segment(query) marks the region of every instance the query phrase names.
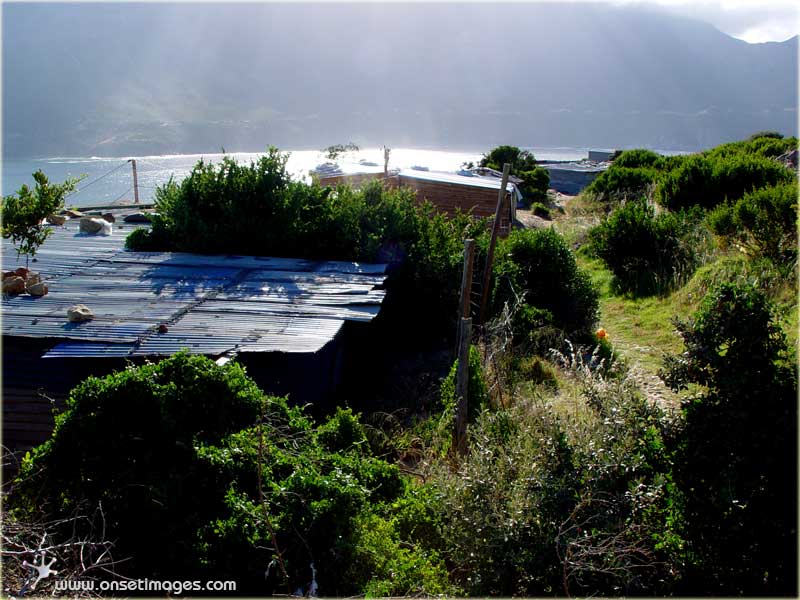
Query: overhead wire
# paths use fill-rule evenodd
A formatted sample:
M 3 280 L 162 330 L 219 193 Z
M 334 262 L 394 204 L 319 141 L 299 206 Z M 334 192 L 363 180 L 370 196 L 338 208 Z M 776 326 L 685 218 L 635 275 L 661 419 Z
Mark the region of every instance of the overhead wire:
M 121 164 L 114 168 L 92 181 L 87 184 L 81 188 L 73 191 L 66 195 L 65 198 L 81 192 L 95 183 L 106 177 L 114 172 L 127 165 L 129 161 L 125 161 L 127 162 Z
M 120 200 L 127 194 L 133 190 L 133 186 L 131 186 L 116 198 L 110 202 L 110 204 L 114 204 Z

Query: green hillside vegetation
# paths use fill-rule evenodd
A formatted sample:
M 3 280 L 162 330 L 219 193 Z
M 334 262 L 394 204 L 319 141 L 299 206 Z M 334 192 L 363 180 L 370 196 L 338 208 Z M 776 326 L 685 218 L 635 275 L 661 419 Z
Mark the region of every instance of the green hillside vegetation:
M 234 362 L 221 368 L 207 359 L 183 354 L 83 383 L 74 390 L 50 440 L 26 456 L 21 474 L 5 496 L 4 533 L 11 542 L 49 521 L 51 538 L 100 540 L 101 530 L 73 517 L 103 510 L 107 537 L 113 537 L 122 576 L 237 580 L 239 594 L 401 595 L 534 596 L 797 596 L 797 175 L 773 159 L 798 143 L 764 134 L 695 155 L 665 158 L 646 150 L 626 151 L 583 195 L 570 200 L 548 229 L 514 230 L 495 250 L 489 321 L 475 332 L 469 358 L 468 454 L 459 456 L 452 447 L 456 363 L 452 362 L 429 387 L 430 404 L 406 395 L 393 412 L 384 411 L 375 386 L 373 403 L 322 407 L 293 407 L 284 399 L 265 396 Z M 130 246 L 389 262 L 388 293 L 367 352 L 380 354 L 381 339 L 401 342 L 425 364 L 442 348 L 452 356 L 464 237 L 477 239 L 476 273 L 486 261 L 486 226 L 463 215 L 445 219 L 404 192 L 371 185 L 361 190 L 307 186 L 286 178 L 283 158 L 276 150 L 249 166 L 198 164 L 190 178 L 158 190 L 159 217 L 150 232 L 134 232 Z M 21 558 L 3 557 L 5 574 L 18 572 Z M 63 555 L 65 567 L 79 565 L 76 555 Z M 364 372 L 387 367 L 377 362 L 361 365 Z M 86 576 L 113 577 L 98 570 Z

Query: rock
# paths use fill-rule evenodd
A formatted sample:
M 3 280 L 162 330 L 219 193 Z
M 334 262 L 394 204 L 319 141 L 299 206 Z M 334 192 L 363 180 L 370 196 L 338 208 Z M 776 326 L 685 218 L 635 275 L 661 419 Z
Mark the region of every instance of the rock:
M 85 305 L 81 304 L 77 304 L 67 308 L 67 314 L 69 321 L 78 323 L 92 320 L 94 316 L 91 310 Z
M 167 333 L 169 330 L 167 325 L 163 323 L 159 325 L 158 330 L 159 333 Z
M 151 217 L 149 214 L 141 212 L 137 212 L 124 216 L 122 221 L 129 223 L 147 223 L 151 222 Z
M 112 213 L 108 212 L 102 215 L 102 217 L 106 222 L 110 223 L 114 223 L 116 220 Z
M 39 281 L 35 283 L 27 285 L 26 290 L 31 296 L 43 296 L 47 294 L 49 290 L 48 286 L 45 282 Z
M 66 210 L 61 213 L 63 214 L 70 217 L 71 218 L 81 218 L 85 216 L 82 212 L 74 210 Z
M 26 280 L 26 286 L 30 286 L 38 283 L 41 281 L 41 277 L 39 273 L 35 272 L 29 272 Z
M 4 279 L 17 276 L 16 272 L 14 271 L 9 271 L 8 272 L 4 272 L 3 271 L 2 276 L 3 281 Z
M 80 219 L 79 228 L 80 232 L 84 233 L 95 234 L 102 230 L 102 225 L 98 219 L 88 217 L 84 217 Z
M 63 226 L 67 221 L 67 217 L 63 215 L 56 215 L 52 214 L 54 215 L 49 215 L 46 219 L 47 222 L 53 225 L 59 226 Z
M 112 231 L 111 224 L 103 219 L 86 217 L 80 218 L 79 228 L 80 232 L 85 233 L 92 234 L 111 235 Z
M 25 281 L 22 277 L 14 276 L 3 279 L 2 284 L 2 294 L 12 294 L 14 295 L 23 293 L 25 290 Z
M 28 276 L 30 272 L 27 268 L 23 267 L 19 267 L 13 272 L 18 276 L 24 278 L 22 279 L 27 279 Z

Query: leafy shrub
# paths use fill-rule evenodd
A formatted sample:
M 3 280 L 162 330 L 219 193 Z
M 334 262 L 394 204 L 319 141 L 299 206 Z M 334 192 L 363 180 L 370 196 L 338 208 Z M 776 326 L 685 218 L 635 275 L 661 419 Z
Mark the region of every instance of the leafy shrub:
M 663 453 L 662 431 L 667 426 L 660 412 L 647 403 L 627 382 L 603 382 L 597 379 L 585 382 L 588 395 L 580 400 L 588 412 L 580 424 L 558 416 L 551 407 L 531 399 L 506 409 L 482 413 L 469 430 L 471 452 L 455 470 L 435 463 L 428 480 L 441 497 L 436 506 L 441 515 L 443 551 L 455 581 L 468 595 L 495 596 L 536 596 L 570 594 L 628 594 L 659 589 L 658 579 L 665 575 L 649 537 L 652 532 L 639 520 L 638 512 L 658 490 L 657 473 Z
M 549 220 L 551 219 L 551 213 L 550 209 L 546 206 L 539 202 L 535 202 L 531 207 L 531 210 L 533 214 L 542 218 Z
M 746 154 L 769 158 L 774 158 L 798 147 L 798 139 L 795 137 L 783 138 L 784 137 L 777 138 L 770 135 L 760 135 L 756 134 L 747 140 L 739 141 L 720 145 L 703 153 L 710 157 L 724 157 L 739 154 Z
M 609 168 L 594 179 L 584 191 L 604 199 L 618 199 L 626 197 L 636 197 L 642 195 L 656 180 L 658 173 L 653 167 L 628 167 L 619 165 L 616 160 Z
M 650 150 L 644 149 L 634 149 L 624 151 L 614 159 L 613 164 L 615 168 L 657 168 L 662 156 Z
M 708 295 L 693 320 L 677 324 L 687 350 L 666 360 L 663 378 L 674 390 L 683 390 L 689 385 L 699 386 L 699 393 L 686 399 L 682 405 L 685 423 L 674 458 L 673 525 L 686 544 L 682 558 L 690 564 L 686 588 L 694 594 L 743 595 L 795 595 L 797 591 L 797 478 L 796 446 L 797 442 L 797 370 L 765 295 L 753 287 L 723 284 Z
M 711 207 L 716 203 L 711 198 L 716 198 L 717 194 L 714 190 L 713 173 L 714 166 L 712 161 L 701 155 L 691 155 L 681 158 L 674 167 L 663 175 L 655 189 L 655 198 L 660 205 L 675 210 L 696 205 Z
M 711 208 L 726 200 L 734 202 L 750 191 L 767 186 L 790 182 L 792 178 L 791 172 L 782 165 L 754 152 L 741 151 L 724 153 L 716 150 L 704 155 L 692 155 L 684 158 L 679 165 L 668 172 L 660 179 L 655 191 L 655 197 L 661 205 L 674 210 L 691 207 L 696 205 Z
M 586 333 L 591 330 L 597 319 L 598 294 L 592 285 L 588 276 L 578 268 L 573 254 L 562 236 L 552 229 L 514 231 L 498 245 L 494 270 L 493 302 L 495 314 L 499 313 L 504 304 L 516 305 L 519 298 L 523 298 L 525 303 L 552 316 L 552 324 L 568 335 Z
M 489 406 L 489 398 L 483 372 L 479 350 L 471 344 L 469 352 L 469 365 L 467 391 L 468 403 L 468 420 L 473 422 L 481 411 Z M 458 365 L 458 359 L 456 359 L 449 373 L 441 383 L 441 404 L 443 408 L 444 420 L 452 422 L 456 404 L 456 380 Z
M 780 164 L 770 159 L 756 156 L 740 155 L 717 161 L 714 166 L 713 178 L 716 188 L 717 195 L 711 200 L 715 205 L 726 199 L 733 201 L 742 197 L 747 193 L 759 188 L 791 182 L 795 179 L 790 171 Z
M 748 141 L 752 141 L 756 140 L 760 138 L 771 138 L 780 140 L 784 137 L 781 133 L 771 130 L 764 130 L 755 133 L 749 136 Z
M 550 183 L 550 176 L 548 170 L 540 167 L 535 168 L 517 173 L 523 180 L 520 190 L 526 203 L 539 203 L 547 200 L 547 193 Z
M 438 552 L 407 542 L 400 537 L 393 523 L 374 514 L 367 514 L 355 524 L 357 528 L 354 536 L 357 541 L 350 572 L 359 580 L 368 582 L 365 589 L 367 597 L 405 597 L 421 595 L 427 597 L 435 595 L 457 595 L 458 588 L 450 584 L 447 569 L 444 561 Z
M 532 171 L 536 170 L 536 160 L 534 155 L 530 152 L 514 146 L 502 145 L 491 150 L 488 155 L 484 155 L 480 162 L 480 166 L 502 171 L 504 163 L 510 163 L 510 173 L 516 175 L 521 174 L 527 171 Z
M 786 268 L 787 273 L 793 272 L 797 256 L 797 208 L 798 188 L 796 182 L 764 188 L 747 194 L 733 205 L 727 204 L 721 205 L 709 214 L 708 219 L 709 225 L 714 233 L 736 241 L 749 248 L 754 256 L 766 258 Z
M 614 272 L 616 286 L 621 290 L 643 295 L 664 292 L 691 276 L 698 263 L 696 248 L 690 236 L 699 223 L 699 213 L 662 213 L 656 216 L 653 208 L 644 201 L 627 202 L 617 209 L 602 223 L 590 231 L 590 241 L 593 252 Z
M 27 259 L 34 256 L 38 248 L 52 232 L 51 226 L 41 224 L 45 218 L 63 208 L 65 196 L 74 189 L 78 179 L 70 179 L 60 184 L 51 184 L 43 172 L 39 170 L 33 174 L 35 185 L 32 190 L 25 184 L 14 194 L 6 196 L 2 199 L 2 237 L 11 239 L 17 251 L 17 255 L 25 254 Z
M 40 518 L 61 518 L 85 507 L 103 506 L 109 536 L 117 538 L 117 556 L 132 556 L 123 569 L 128 576 L 173 577 L 184 579 L 235 579 L 240 593 L 280 593 L 307 585 L 311 562 L 317 566 L 316 580 L 323 594 L 361 594 L 370 580 L 347 577 L 348 568 L 362 541 L 355 537 L 359 523 L 370 521 L 369 510 L 392 503 L 405 494 L 405 486 L 397 468 L 371 456 L 362 427 L 350 410 L 340 410 L 326 423 L 316 428 L 300 408 L 289 408 L 282 398 L 266 398 L 235 362 L 221 368 L 207 358 L 178 354 L 157 364 L 132 367 L 101 379 L 91 377 L 73 390 L 51 438 L 25 459 L 15 500 L 16 511 L 36 511 Z M 438 567 L 432 554 L 422 576 Z M 420 566 L 428 559 L 416 558 L 411 563 Z M 404 581 L 415 581 L 412 569 Z M 425 581 L 412 589 L 425 589 Z

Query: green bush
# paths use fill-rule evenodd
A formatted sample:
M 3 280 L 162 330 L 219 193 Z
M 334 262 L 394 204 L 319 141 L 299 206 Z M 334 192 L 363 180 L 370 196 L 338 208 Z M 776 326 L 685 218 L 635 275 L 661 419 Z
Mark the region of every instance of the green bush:
M 682 404 L 685 423 L 674 458 L 672 503 L 675 508 L 665 528 L 673 531 L 686 542 L 679 549 L 680 559 L 688 563 L 685 593 L 720 595 L 797 595 L 797 378 L 796 365 L 764 294 L 749 286 L 723 284 L 709 293 L 693 320 L 677 323 L 686 348 L 682 354 L 668 358 L 662 376 L 674 390 L 685 390 L 690 384 L 699 390 Z
M 487 167 L 502 171 L 504 163 L 510 163 L 510 174 L 519 175 L 527 171 L 532 171 L 536 170 L 536 160 L 534 155 L 530 152 L 514 146 L 502 145 L 491 150 L 488 155 L 484 155 L 479 164 L 482 167 Z
M 549 208 L 540 202 L 536 202 L 531 206 L 531 210 L 533 214 L 542 218 L 549 220 L 551 219 L 551 212 Z
M 590 231 L 589 237 L 592 250 L 613 272 L 618 289 L 640 295 L 666 292 L 689 278 L 698 264 L 697 248 L 692 236 L 700 221 L 700 213 L 662 213 L 656 216 L 654 209 L 644 201 L 627 202 L 617 209 L 602 223 Z
M 762 135 L 756 134 L 747 140 L 728 143 L 717 146 L 703 153 L 710 157 L 722 157 L 740 154 L 746 154 L 763 157 L 772 158 L 779 156 L 798 147 L 798 139 L 795 137 L 783 138 L 777 138 L 770 135 Z
M 619 156 L 614 159 L 613 164 L 614 168 L 658 168 L 662 156 L 650 150 L 644 149 L 633 149 L 622 152 Z
M 547 311 L 552 317 L 552 325 L 561 330 L 567 337 L 589 333 L 597 320 L 598 293 L 592 285 L 588 276 L 578 268 L 573 254 L 563 237 L 553 229 L 529 230 L 515 230 L 498 245 L 494 270 L 494 284 L 492 293 L 494 313 L 498 314 L 507 302 L 512 308 L 521 301 L 541 311 Z
M 637 197 L 645 193 L 649 186 L 653 185 L 657 178 L 659 172 L 651 167 L 628 167 L 619 165 L 616 160 L 609 168 L 594 179 L 586 188 L 586 192 L 604 199 L 610 199 L 614 200 L 626 197 Z
M 533 202 L 535 207 L 536 204 L 547 200 L 547 193 L 550 183 L 550 176 L 548 170 L 540 167 L 536 167 L 530 170 L 522 171 L 517 175 L 524 180 L 520 187 L 525 202 L 529 204 Z
M 26 254 L 26 266 L 29 258 L 33 257 L 40 246 L 52 232 L 52 227 L 43 224 L 43 220 L 63 207 L 65 196 L 75 188 L 79 179 L 69 179 L 60 184 L 51 184 L 43 172 L 39 170 L 33 174 L 35 185 L 32 190 L 24 183 L 16 193 L 3 197 L 0 209 L 2 216 L 2 238 L 10 238 L 16 249 L 18 258 L 21 254 Z
M 239 594 L 284 593 L 310 581 L 310 563 L 316 564 L 319 591 L 327 595 L 363 594 L 371 578 L 354 579 L 348 575 L 349 566 L 365 542 L 359 538 L 359 523 L 371 522 L 370 512 L 395 502 L 407 492 L 397 468 L 371 456 L 362 427 L 351 411 L 339 409 L 328 422 L 316 428 L 300 408 L 289 408 L 283 399 L 266 397 L 234 362 L 221 368 L 209 359 L 178 354 L 157 364 L 132 367 L 104 378 L 89 378 L 72 391 L 51 439 L 26 456 L 13 501 L 16 512 L 54 520 L 102 505 L 109 538 L 116 540 L 115 558 L 131 558 L 117 569 L 132 577 L 237 580 Z M 440 574 L 434 554 L 426 558 L 397 556 L 422 569 L 416 590 L 443 590 L 448 581 L 430 578 Z M 410 566 L 405 582 L 415 582 L 416 572 Z M 365 574 L 373 569 L 367 562 Z
M 665 173 L 660 179 L 655 191 L 656 200 L 663 206 L 675 210 L 699 205 L 705 208 L 712 208 L 724 201 L 734 202 L 750 191 L 767 186 L 790 182 L 793 178 L 792 173 L 782 165 L 754 151 L 748 152 L 743 149 L 733 152 L 723 152 L 720 147 L 704 155 L 692 155 L 684 158 L 678 166 Z
M 798 187 L 796 182 L 764 188 L 747 194 L 733 205 L 723 203 L 708 215 L 709 226 L 715 234 L 737 242 L 748 248 L 754 257 L 769 259 L 789 276 L 793 273 L 797 258 Z
M 507 409 L 483 412 L 469 430 L 471 452 L 455 470 L 445 464 L 434 464 L 429 483 L 441 498 L 437 503 L 443 549 L 455 583 L 471 596 L 621 595 L 660 592 L 659 578 L 665 578 L 669 565 L 660 562 L 649 536 L 653 533 L 640 521 L 639 512 L 659 490 L 657 469 L 661 467 L 664 445 L 661 431 L 667 426 L 662 414 L 625 382 L 584 381 L 588 395 L 580 400 L 586 411 L 580 424 L 559 416 L 551 406 L 531 400 L 521 401 Z
M 690 155 L 685 157 L 681 157 L 672 168 L 661 177 L 655 189 L 655 199 L 660 205 L 674 210 L 699 205 L 707 207 L 712 207 L 717 203 L 713 200 L 717 197 L 714 187 L 713 175 L 714 163 L 703 155 Z
M 468 421 L 473 421 L 481 411 L 489 407 L 489 396 L 484 378 L 479 350 L 471 344 L 469 352 L 469 366 L 467 390 L 468 404 Z M 445 421 L 452 421 L 456 405 L 456 380 L 458 365 L 458 358 L 453 364 L 449 373 L 442 382 L 440 394 L 441 404 Z
M 752 141 L 756 140 L 760 138 L 771 138 L 781 140 L 784 136 L 780 133 L 773 130 L 764 130 L 755 133 L 749 136 L 748 141 Z

